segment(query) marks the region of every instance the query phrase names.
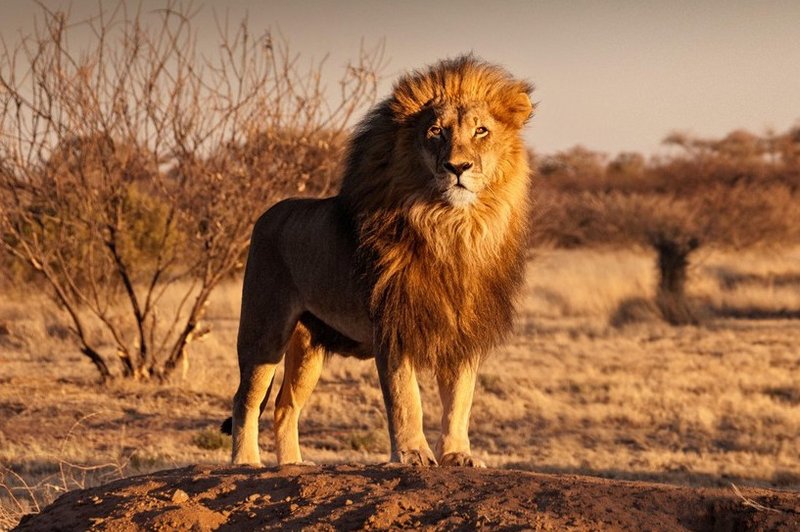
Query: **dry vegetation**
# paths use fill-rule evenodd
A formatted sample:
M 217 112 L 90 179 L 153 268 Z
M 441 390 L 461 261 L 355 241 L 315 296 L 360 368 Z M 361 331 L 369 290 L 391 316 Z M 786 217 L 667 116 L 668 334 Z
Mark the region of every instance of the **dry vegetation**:
M 625 300 L 653 295 L 657 278 L 651 254 L 625 251 L 549 250 L 533 254 L 517 329 L 513 340 L 484 363 L 473 413 L 473 444 L 480 456 L 492 466 L 707 485 L 746 485 L 800 489 L 800 352 L 800 330 L 794 320 L 764 320 L 712 317 L 702 326 L 673 327 L 644 313 L 622 327 L 610 324 Z M 223 463 L 228 460 L 230 440 L 216 432 L 220 420 L 227 416 L 238 379 L 234 351 L 240 285 L 234 279 L 215 292 L 207 313 L 212 332 L 191 347 L 194 360 L 185 380 L 166 385 L 120 381 L 98 388 L 91 366 L 63 337 L 69 321 L 46 300 L 19 295 L 0 307 L 2 383 L 0 390 L 0 462 L 3 466 L 3 520 L 7 526 L 24 511 L 36 511 L 24 480 L 41 506 L 67 489 L 96 484 L 123 475 L 196 463 Z M 335 357 L 330 360 L 300 424 L 304 455 L 317 462 L 381 462 L 388 457 L 384 412 L 373 363 Z M 800 308 L 800 283 L 775 282 L 799 274 L 800 249 L 766 255 L 706 254 L 694 267 L 689 292 L 707 301 L 709 315 L 720 311 L 757 317 Z M 433 434 L 437 427 L 438 401 L 432 380 L 423 380 L 426 425 Z M 266 415 L 260 443 L 267 462 L 273 460 L 271 426 Z
M 206 331 L 202 323 L 209 295 L 218 284 L 241 268 L 253 222 L 267 206 L 288 195 L 328 194 L 338 178 L 338 158 L 345 129 L 352 114 L 373 100 L 382 50 L 366 51 L 341 74 L 338 98 L 331 98 L 322 80 L 322 64 L 302 65 L 286 44 L 267 33 L 255 36 L 244 21 L 236 27 L 220 21 L 217 55 L 203 58 L 197 50 L 198 35 L 190 14 L 172 2 L 152 13 L 130 12 L 123 1 L 112 10 L 82 22 L 71 21 L 67 15 L 42 8 L 41 26 L 17 43 L 0 42 L 0 253 L 0 271 L 39 281 L 70 317 L 69 334 L 105 381 L 118 376 L 138 380 L 167 379 L 174 370 L 188 363 L 186 346 Z M 174 308 L 165 308 L 164 293 L 183 291 Z M 91 321 L 100 322 L 105 335 L 90 335 Z M 70 45 L 77 36 L 82 48 Z

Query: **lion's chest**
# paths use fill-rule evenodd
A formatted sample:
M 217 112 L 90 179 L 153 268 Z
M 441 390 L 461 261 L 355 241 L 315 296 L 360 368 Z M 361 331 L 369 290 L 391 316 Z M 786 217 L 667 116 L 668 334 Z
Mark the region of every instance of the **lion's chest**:
M 372 293 L 371 308 L 379 334 L 388 344 L 426 360 L 459 360 L 480 355 L 492 346 L 497 344 L 510 328 L 513 312 L 512 303 L 518 283 L 513 272 L 515 265 L 489 261 L 477 262 L 469 249 L 455 249 L 446 259 L 439 253 L 423 253 L 410 249 L 397 255 L 392 263 L 384 264 L 385 269 L 379 274 Z

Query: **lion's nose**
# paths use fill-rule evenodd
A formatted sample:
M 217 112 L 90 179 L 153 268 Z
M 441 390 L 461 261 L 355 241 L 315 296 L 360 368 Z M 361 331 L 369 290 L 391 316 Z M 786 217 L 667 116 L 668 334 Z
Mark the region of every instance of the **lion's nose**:
M 460 176 L 464 172 L 469 169 L 473 166 L 473 162 L 464 162 L 456 163 L 449 161 L 443 164 L 444 168 L 455 175 Z

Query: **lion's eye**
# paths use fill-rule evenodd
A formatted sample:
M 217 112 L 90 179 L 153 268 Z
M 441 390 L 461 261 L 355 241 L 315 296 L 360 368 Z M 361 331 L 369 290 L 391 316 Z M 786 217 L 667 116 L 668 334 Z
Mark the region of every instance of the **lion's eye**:
M 429 128 L 428 132 L 430 136 L 434 137 L 438 137 L 440 136 L 442 132 L 442 128 L 434 125 Z
M 478 126 L 475 130 L 474 136 L 479 138 L 488 135 L 489 131 L 486 127 L 482 126 Z

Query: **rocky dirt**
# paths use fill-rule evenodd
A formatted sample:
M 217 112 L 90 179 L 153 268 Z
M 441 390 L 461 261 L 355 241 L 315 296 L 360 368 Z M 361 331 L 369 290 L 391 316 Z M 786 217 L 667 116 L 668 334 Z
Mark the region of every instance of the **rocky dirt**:
M 324 530 L 408 528 L 414 529 L 561 530 L 800 530 L 800 493 L 761 489 L 696 488 L 565 475 L 552 475 L 493 469 L 418 468 L 384 465 L 329 465 L 264 468 L 194 466 L 123 479 L 99 487 L 66 493 L 39 514 L 23 518 L 18 530 L 256 530 L 299 529 Z

